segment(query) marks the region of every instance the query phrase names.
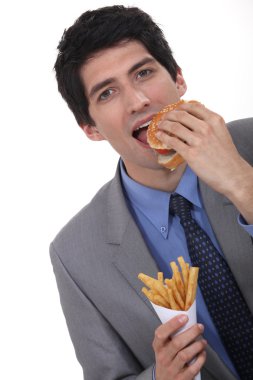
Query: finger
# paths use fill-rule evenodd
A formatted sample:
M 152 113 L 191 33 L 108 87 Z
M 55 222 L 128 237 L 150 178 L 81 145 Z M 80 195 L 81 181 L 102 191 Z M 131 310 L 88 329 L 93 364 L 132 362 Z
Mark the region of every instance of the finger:
M 200 337 L 204 330 L 204 326 L 201 324 L 196 324 L 179 334 L 172 337 L 171 340 L 170 344 L 168 348 L 171 351 L 172 355 L 176 356 L 178 352 L 179 352 L 190 344 L 194 341 L 199 337 Z
M 165 121 L 159 125 L 158 130 L 166 133 L 175 137 L 179 138 L 182 142 L 192 146 L 197 144 L 200 140 L 199 136 L 195 133 L 193 133 L 193 128 L 191 131 L 188 127 L 188 126 L 181 124 L 184 122 L 169 121 Z
M 194 342 L 179 352 L 178 353 L 175 358 L 175 366 L 180 369 L 184 368 L 187 363 L 191 363 L 206 347 L 207 345 L 207 341 L 203 339 L 201 339 Z
M 180 379 L 183 380 L 187 380 L 195 378 L 195 377 L 201 370 L 206 360 L 206 351 L 203 351 L 197 356 L 196 361 L 195 361 L 187 366 L 185 370 L 184 370 Z
M 205 340 L 201 339 L 201 340 L 195 342 L 179 352 L 178 353 L 174 359 L 169 363 L 167 363 L 167 370 L 169 371 L 170 377 L 174 379 L 178 373 L 184 373 L 185 369 L 188 369 L 188 366 L 194 363 L 198 358 L 201 353 L 205 350 L 207 343 Z
M 190 145 L 195 146 L 201 143 L 201 138 L 209 139 L 211 135 L 215 130 L 220 132 L 222 130 L 221 125 L 225 125 L 224 120 L 218 115 L 206 109 L 204 111 L 201 107 L 199 112 L 195 112 L 193 115 L 185 110 L 176 110 L 172 111 L 166 115 L 166 119 L 167 123 L 164 121 L 158 125 L 158 129 L 165 131 L 179 138 L 183 141 L 185 141 Z
M 204 123 L 205 125 L 205 121 L 201 120 L 203 119 L 196 116 L 198 115 L 194 115 L 190 113 L 185 110 L 181 110 L 180 109 L 172 111 L 165 115 L 165 119 L 158 124 L 158 129 L 162 128 L 163 124 L 165 124 L 164 121 L 167 121 L 177 123 L 176 125 L 172 126 L 172 125 L 168 127 L 171 129 L 171 133 L 176 133 L 177 124 L 181 124 L 186 128 L 192 130 L 190 131 L 200 132 L 203 128 Z
M 176 137 L 168 135 L 168 134 L 162 131 L 160 131 L 156 133 L 156 137 L 163 143 L 163 145 L 169 149 L 173 149 L 179 153 L 183 157 L 185 157 L 188 152 L 190 148 L 190 145 L 187 144 Z
M 186 315 L 182 314 L 171 319 L 167 322 L 161 325 L 156 329 L 153 344 L 153 348 L 155 352 L 157 352 L 164 348 L 168 342 L 168 341 L 172 335 L 176 333 L 176 331 L 184 326 L 188 320 L 188 318 Z
M 201 120 L 207 120 L 205 119 L 213 113 L 213 112 L 200 103 L 194 103 L 186 102 L 179 106 L 177 109 L 178 110 L 186 111 L 187 113 L 192 115 L 196 117 Z
M 178 111 L 183 110 L 181 111 L 186 111 L 187 113 L 192 115 L 198 119 L 203 121 L 207 124 L 204 125 L 211 125 L 215 128 L 218 128 L 222 125 L 220 124 L 225 125 L 225 122 L 223 118 L 218 114 L 205 107 L 203 104 L 199 103 L 183 103 L 178 109 Z M 174 112 L 175 111 L 171 111 L 171 113 Z

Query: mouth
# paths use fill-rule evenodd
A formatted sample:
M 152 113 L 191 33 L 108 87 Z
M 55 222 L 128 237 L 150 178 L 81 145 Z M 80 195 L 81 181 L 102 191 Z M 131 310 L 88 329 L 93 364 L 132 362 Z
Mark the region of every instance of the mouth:
M 147 140 L 147 130 L 149 125 L 151 121 L 151 120 L 149 121 L 144 123 L 134 130 L 132 136 L 136 139 L 142 143 L 146 145 L 148 145 Z

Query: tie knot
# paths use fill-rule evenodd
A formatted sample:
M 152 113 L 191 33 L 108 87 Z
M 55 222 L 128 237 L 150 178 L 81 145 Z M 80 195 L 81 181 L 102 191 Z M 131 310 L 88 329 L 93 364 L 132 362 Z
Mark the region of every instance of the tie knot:
M 170 200 L 170 213 L 173 215 L 177 215 L 180 219 L 181 220 L 192 219 L 191 212 L 192 203 L 182 196 L 178 194 L 172 194 Z

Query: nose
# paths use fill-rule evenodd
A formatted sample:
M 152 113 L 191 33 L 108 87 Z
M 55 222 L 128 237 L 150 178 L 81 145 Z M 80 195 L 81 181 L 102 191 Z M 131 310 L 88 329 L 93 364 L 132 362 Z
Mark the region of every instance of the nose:
M 126 109 L 129 114 L 133 114 L 137 112 L 143 111 L 144 109 L 150 105 L 150 100 L 149 98 L 142 90 L 134 88 L 128 89 L 125 95 L 126 99 Z

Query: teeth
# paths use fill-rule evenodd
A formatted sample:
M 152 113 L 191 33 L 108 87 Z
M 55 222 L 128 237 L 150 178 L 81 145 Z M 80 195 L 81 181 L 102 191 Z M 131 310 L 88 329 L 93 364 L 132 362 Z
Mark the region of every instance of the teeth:
M 137 131 L 141 129 L 149 126 L 150 122 L 150 121 L 138 127 L 135 131 Z

